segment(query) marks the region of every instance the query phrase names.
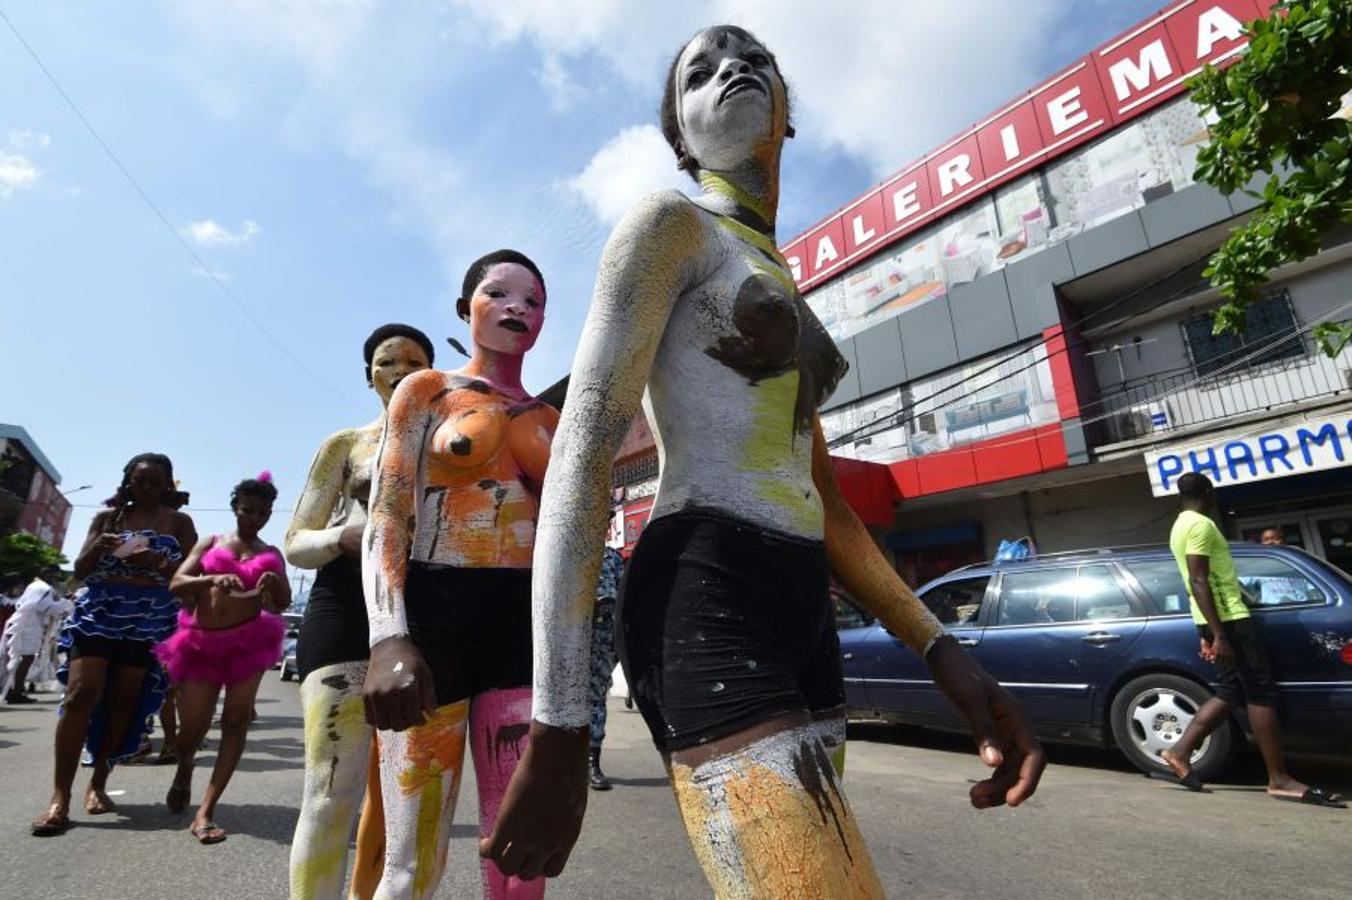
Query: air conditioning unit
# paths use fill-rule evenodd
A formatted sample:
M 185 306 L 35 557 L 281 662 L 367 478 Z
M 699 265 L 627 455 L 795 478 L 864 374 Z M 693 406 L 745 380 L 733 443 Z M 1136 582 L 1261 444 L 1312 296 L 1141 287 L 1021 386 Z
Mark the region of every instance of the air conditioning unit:
M 1147 436 L 1154 433 L 1168 430 L 1171 426 L 1171 419 L 1167 405 L 1162 400 L 1133 406 L 1120 413 L 1116 418 L 1116 429 L 1123 439 L 1133 439 Z

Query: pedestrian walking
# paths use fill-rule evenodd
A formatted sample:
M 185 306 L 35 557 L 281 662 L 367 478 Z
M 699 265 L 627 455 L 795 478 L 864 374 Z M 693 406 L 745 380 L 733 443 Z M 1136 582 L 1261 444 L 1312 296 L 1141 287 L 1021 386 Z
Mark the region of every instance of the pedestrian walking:
M 173 578 L 170 588 L 182 603 L 177 632 L 154 648 L 176 689 L 178 703 L 177 770 L 165 800 L 171 812 L 181 812 L 190 801 L 195 754 L 212 721 L 218 699 L 224 690 L 220 742 L 213 771 L 189 830 L 202 845 L 225 841 L 228 833 L 214 822 L 216 807 L 244 751 L 261 677 L 279 659 L 286 626 L 280 615 L 292 602 L 281 551 L 258 536 L 270 518 L 277 491 L 267 472 L 241 482 L 231 491 L 230 506 L 237 519 L 234 532 L 208 537 L 196 544 Z
M 362 695 L 370 653 L 369 632 L 361 579 L 361 541 L 366 522 L 374 456 L 386 421 L 386 409 L 396 388 L 408 375 L 431 367 L 435 357 L 433 345 L 424 332 L 402 323 L 389 323 L 374 330 L 363 343 L 365 380 L 382 404 L 380 416 L 364 426 L 344 429 L 327 438 L 318 449 L 286 534 L 285 547 L 288 562 L 297 567 L 318 570 L 304 613 L 297 648 L 306 750 L 304 788 L 290 858 L 291 900 L 335 900 L 341 895 L 353 822 L 361 807 L 350 896 L 364 900 L 373 896 L 383 871 L 384 824 L 374 729 L 366 720 Z
M 626 679 L 669 771 L 687 833 L 713 893 L 722 898 L 879 897 L 883 891 L 841 786 L 845 731 L 843 674 L 829 598 L 830 574 L 930 665 L 935 682 L 973 725 L 981 757 L 996 773 L 969 790 L 974 806 L 1017 805 L 1034 792 L 1045 762 L 1020 705 L 961 649 L 900 579 L 839 491 L 816 410 L 845 374 L 846 363 L 796 287 L 775 235 L 782 151 L 791 131 L 788 89 L 771 52 L 744 28 L 721 26 L 703 30 L 680 50 L 668 70 L 660 123 L 677 161 L 703 188 L 695 200 L 671 190 L 643 199 L 624 216 L 606 246 L 572 373 L 555 456 L 542 498 L 534 591 L 536 690 L 531 741 L 483 854 L 524 877 L 561 872 L 580 831 L 587 798 L 588 644 L 614 454 L 642 399 L 662 453 L 659 489 L 649 522 L 628 562 L 617 624 Z
M 60 568 L 53 566 L 34 576 L 18 599 L 13 614 L 5 621 L 3 631 L 0 635 L 0 692 L 4 693 L 6 703 L 13 705 L 37 703 L 36 699 L 29 695 L 26 689 L 31 669 L 39 655 L 47 651 L 43 638 L 49 622 L 62 611 L 62 596 L 52 585 L 60 583 Z
M 593 790 L 603 791 L 612 790 L 612 783 L 601 769 L 600 758 L 606 731 L 608 697 L 613 681 L 613 674 L 616 663 L 615 634 L 615 613 L 624 560 L 618 549 L 609 546 L 604 549 L 593 614 L 590 685 L 591 699 L 591 716 L 589 726 L 589 783 Z
M 50 836 L 64 833 L 70 826 L 69 809 L 72 786 L 83 743 L 92 757 L 93 771 L 83 807 L 89 815 L 107 814 L 116 808 L 105 791 L 112 764 L 134 753 L 140 744 L 147 717 L 160 708 L 166 682 L 151 649 L 172 632 L 178 606 L 167 586 L 185 551 L 198 541 L 190 516 L 167 506 L 173 483 L 172 461 L 164 454 L 148 453 L 133 457 L 124 468 L 122 480 L 108 510 L 97 513 L 74 567 L 74 576 L 84 581 L 88 591 L 77 601 L 60 640 L 69 661 L 58 674 L 67 684 L 56 728 L 53 795 L 47 809 L 30 825 L 33 835 Z
M 1267 794 L 1275 799 L 1324 806 L 1344 806 L 1340 798 L 1319 787 L 1306 785 L 1295 779 L 1286 768 L 1276 707 L 1278 691 L 1260 626 L 1246 605 L 1227 541 L 1214 520 L 1217 511 L 1216 492 L 1210 479 L 1199 473 L 1185 473 L 1177 481 L 1182 508 L 1170 532 L 1170 546 L 1190 596 L 1191 613 L 1199 632 L 1201 656 L 1215 665 L 1219 681 L 1216 695 L 1203 704 L 1176 743 L 1160 753 L 1181 785 L 1193 791 L 1203 791 L 1203 783 L 1190 764 L 1195 749 L 1240 706 L 1246 707 L 1250 727 L 1268 772 Z
M 369 522 L 364 538 L 363 574 L 372 645 L 365 692 L 368 719 L 378 727 L 387 857 L 377 896 L 385 898 L 431 897 L 442 876 L 467 743 L 471 750 L 478 791 L 481 834 L 492 830 L 503 793 L 523 753 L 528 753 L 532 669 L 531 578 L 537 510 L 558 412 L 530 395 L 521 384 L 522 362 L 545 324 L 546 288 L 537 265 L 518 251 L 500 249 L 473 262 L 467 270 L 456 312 L 468 323 L 474 353 L 461 369 L 410 374 L 394 397 L 376 461 Z M 522 900 L 544 896 L 545 881 L 511 878 L 486 859 L 480 862 L 484 898 Z

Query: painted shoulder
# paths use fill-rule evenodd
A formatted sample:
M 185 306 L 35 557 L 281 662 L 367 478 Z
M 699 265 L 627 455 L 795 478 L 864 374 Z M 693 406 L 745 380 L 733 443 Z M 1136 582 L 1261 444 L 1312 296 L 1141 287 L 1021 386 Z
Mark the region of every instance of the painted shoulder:
M 316 453 L 316 458 L 321 459 L 331 454 L 340 453 L 345 456 L 358 437 L 361 429 L 356 427 L 349 427 L 333 433 L 326 437 L 321 443 Z
M 390 412 L 394 413 L 398 408 L 406 412 L 411 408 L 415 409 L 435 401 L 439 395 L 453 389 L 452 378 L 449 373 L 433 369 L 424 369 L 409 375 L 400 382 L 390 401 Z
M 698 207 L 689 197 L 679 191 L 672 189 L 657 192 L 647 195 L 634 204 L 616 226 L 611 238 L 648 239 L 659 239 L 690 236 L 701 231 L 704 226 Z

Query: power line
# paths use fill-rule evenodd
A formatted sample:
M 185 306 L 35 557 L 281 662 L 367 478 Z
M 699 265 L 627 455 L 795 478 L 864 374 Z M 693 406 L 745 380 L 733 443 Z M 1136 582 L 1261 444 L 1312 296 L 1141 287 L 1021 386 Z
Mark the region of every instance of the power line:
M 1352 309 L 1352 300 L 1322 315 L 1304 326 L 1294 326 L 1272 335 L 1268 340 L 1242 349 L 1251 351 L 1205 375 L 1200 375 L 1176 387 L 1158 392 L 1138 400 L 1136 405 L 1156 402 L 1205 382 L 1237 370 L 1282 344 L 1308 334 L 1321 324 L 1342 315 Z M 1006 440 L 994 439 L 989 443 L 983 444 L 983 449 L 997 449 L 1039 440 L 1039 435 L 1023 435 Z M 1108 420 L 1119 414 L 1120 410 L 1113 411 L 1081 419 L 1081 426 L 1089 425 Z M 1246 437 L 1261 434 L 1264 430 L 1260 428 L 1234 433 L 1238 437 Z M 1107 403 L 1107 397 L 1083 405 L 1081 409 L 1089 409 Z
M 270 332 L 264 324 L 234 293 L 217 273 L 185 239 L 89 121 L 5 12 L 0 9 L 0 16 L 37 66 L 96 142 L 154 215 L 192 259 L 202 273 L 208 276 L 218 289 L 260 333 L 274 345 L 303 372 L 326 390 L 347 403 L 355 405 L 351 398 L 341 393 L 322 378 L 282 341 Z
M 917 421 L 921 415 L 930 415 L 962 401 L 963 397 L 957 397 L 923 412 L 906 417 L 901 410 L 885 419 L 869 422 L 828 441 L 828 447 L 833 448 L 857 440 L 861 440 L 891 428 Z M 1153 289 L 1203 261 L 1211 255 L 1211 251 L 1179 266 L 1081 318 L 1073 324 L 1079 328 Z M 928 395 L 910 400 L 907 406 L 913 409 L 932 400 L 959 390 L 964 386 L 1005 365 L 1015 357 L 1005 357 L 963 377 L 950 386 L 938 389 Z M 1075 341 L 1067 341 L 1064 347 L 987 383 L 982 387 L 989 387 L 1007 380 L 1041 363 L 1089 344 L 1089 340 L 1083 337 Z M 1153 310 L 1149 307 L 1124 317 L 1110 324 L 1120 326 Z M 1166 303 L 1184 295 L 1193 288 L 1189 285 L 1162 301 Z M 1035 352 L 1035 346 L 1024 352 Z

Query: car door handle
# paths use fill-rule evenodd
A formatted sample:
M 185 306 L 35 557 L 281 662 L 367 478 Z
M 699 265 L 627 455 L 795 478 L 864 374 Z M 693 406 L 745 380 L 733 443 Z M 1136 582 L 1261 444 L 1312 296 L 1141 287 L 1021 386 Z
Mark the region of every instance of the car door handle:
M 956 640 L 959 645 L 965 647 L 970 647 L 975 646 L 979 643 L 979 639 L 967 637 L 958 637 Z
M 1086 643 L 1100 646 L 1119 641 L 1123 638 L 1120 634 L 1105 632 L 1096 632 L 1082 636 L 1081 640 Z

